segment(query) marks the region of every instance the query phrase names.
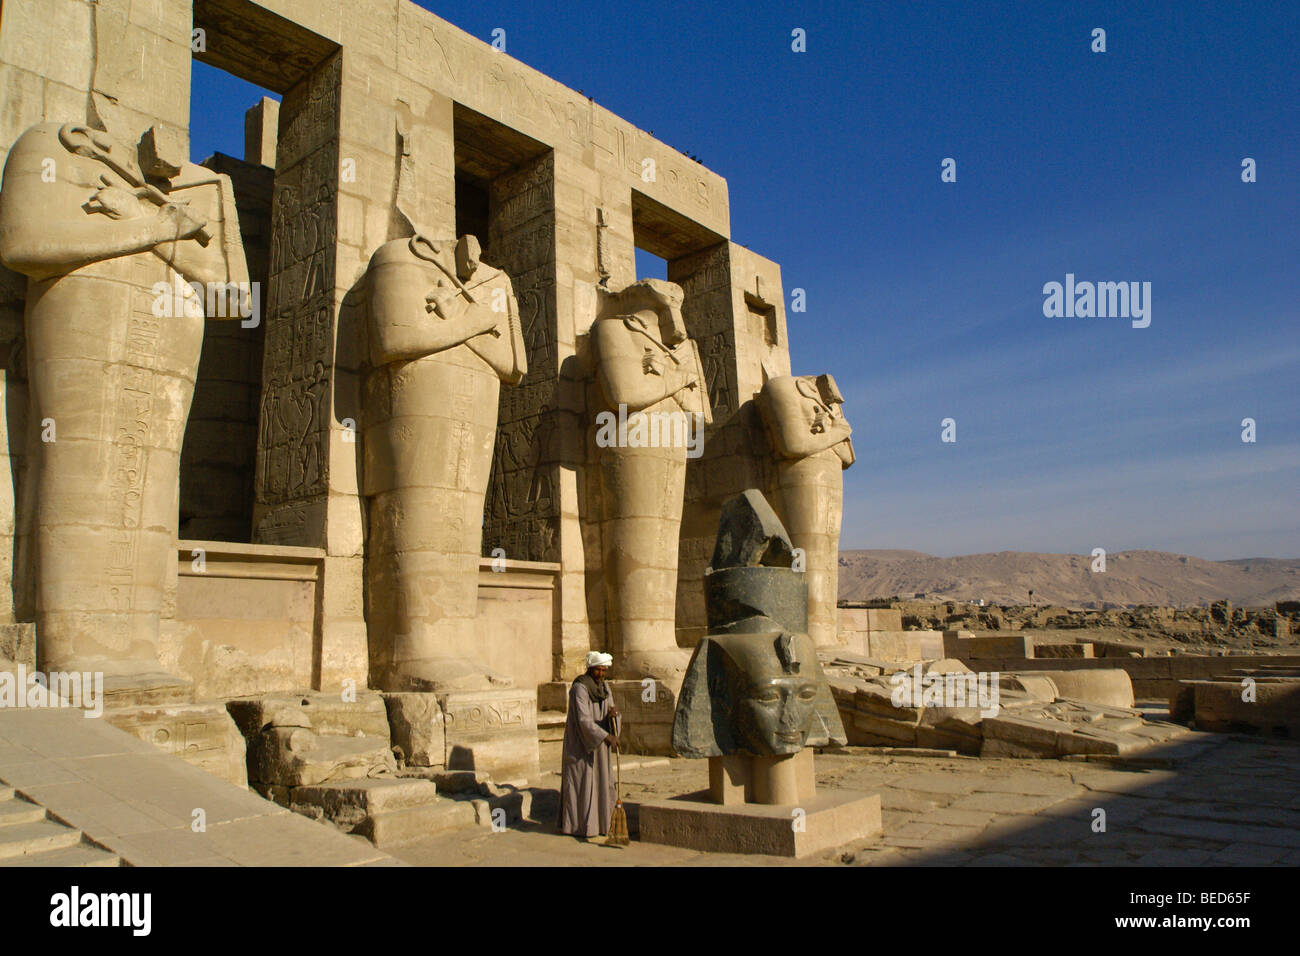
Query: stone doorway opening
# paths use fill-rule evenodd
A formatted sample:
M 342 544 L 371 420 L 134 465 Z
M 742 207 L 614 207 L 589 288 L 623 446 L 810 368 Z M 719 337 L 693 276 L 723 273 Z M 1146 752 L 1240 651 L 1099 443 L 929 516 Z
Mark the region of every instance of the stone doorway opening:
M 178 538 L 243 543 L 252 542 L 252 517 L 265 328 L 261 313 L 240 321 L 209 318 L 205 323 L 203 347 L 181 455 Z M 191 71 L 191 160 L 231 177 L 241 236 L 258 314 L 264 304 L 270 265 L 271 214 L 280 100 L 268 90 L 196 60 Z

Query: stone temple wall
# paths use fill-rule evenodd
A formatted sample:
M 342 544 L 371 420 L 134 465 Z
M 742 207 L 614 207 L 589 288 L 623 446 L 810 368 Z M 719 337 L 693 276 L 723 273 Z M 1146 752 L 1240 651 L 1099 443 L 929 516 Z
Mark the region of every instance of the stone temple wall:
M 133 143 L 152 125 L 188 142 L 191 59 L 220 68 L 281 95 L 274 170 L 217 156 L 214 161 L 235 179 L 248 261 L 263 268 L 262 324 L 251 331 L 230 322 L 207 336 L 181 470 L 181 537 L 317 550 L 310 589 L 293 585 L 291 640 L 311 642 L 310 667 L 297 656 L 277 666 L 322 690 L 368 679 L 365 573 L 367 502 L 362 490 L 363 381 L 369 362 L 366 269 L 375 249 L 418 228 L 430 236 L 453 237 L 468 222 L 482 233 L 483 261 L 508 273 L 517 296 L 529 369 L 520 387 L 501 389 L 498 431 L 484 513 L 483 549 L 549 579 L 522 614 L 532 651 L 518 679 L 535 683 L 548 657 L 552 679 L 572 678 L 588 649 L 607 647 L 595 494 L 588 342 L 602 283 L 614 290 L 634 281 L 636 246 L 667 259 L 669 279 L 683 287 L 686 330 L 699 346 L 714 416 L 702 458 L 689 462 L 676 595 L 678 644 L 689 648 L 703 631 L 702 581 L 722 500 L 749 486 L 770 487 L 771 451 L 752 402 L 766 377 L 791 373 L 780 267 L 730 241 L 727 185 L 723 178 L 596 104 L 405 0 L 28 0 L 4 5 L 0 18 L 0 160 L 23 130 L 41 121 L 87 123 Z M 37 431 L 27 419 L 22 320 L 25 279 L 0 270 L 0 353 L 4 409 L 0 430 L 11 479 L 0 484 L 0 625 L 33 620 L 26 534 L 32 505 L 25 467 Z M 166 607 L 173 649 L 220 641 L 220 598 L 187 579 L 177 610 L 177 563 L 173 561 Z M 524 598 L 498 586 L 484 636 L 486 658 L 510 661 L 509 601 Z M 300 601 L 311 591 L 311 634 L 303 638 Z M 199 605 L 209 609 L 201 624 L 176 619 Z M 195 29 L 203 31 L 202 51 L 190 49 Z

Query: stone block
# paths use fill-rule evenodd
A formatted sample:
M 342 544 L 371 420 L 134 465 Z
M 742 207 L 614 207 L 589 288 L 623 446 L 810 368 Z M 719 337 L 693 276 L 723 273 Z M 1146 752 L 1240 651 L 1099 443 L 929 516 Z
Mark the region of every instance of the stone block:
M 1192 686 L 1194 715 L 1193 720 L 1197 729 L 1221 732 L 1258 732 L 1294 738 L 1300 737 L 1300 679 L 1258 677 L 1254 680 L 1253 699 L 1242 700 L 1252 696 L 1239 680 L 1183 682 Z
M 448 770 L 473 770 L 487 773 L 498 779 L 535 777 L 539 772 L 536 691 L 522 688 L 450 692 L 437 696 L 444 715 L 446 756 L 445 765 Z
M 1050 679 L 1056 687 L 1058 697 L 1118 708 L 1131 708 L 1134 703 L 1133 684 L 1127 672 L 1118 668 L 1093 668 L 1085 670 L 1050 670 L 1034 671 L 1033 676 Z
M 1094 645 L 1090 643 L 1066 642 L 1068 643 L 1038 643 L 1033 646 L 1033 654 L 1034 658 L 1089 659 L 1094 657 Z
M 104 718 L 108 723 L 239 787 L 247 787 L 246 750 L 244 738 L 221 702 L 137 707 L 105 710 Z
M 558 681 L 552 681 L 538 685 L 538 711 L 552 711 L 567 713 L 567 707 L 570 682 Z
M 720 805 L 710 801 L 706 790 L 664 801 L 644 802 L 639 807 L 639 841 L 709 852 L 757 854 L 799 858 L 880 835 L 883 831 L 880 795 L 847 790 L 830 790 L 818 794 L 798 807 L 754 804 Z
M 385 773 L 395 773 L 396 765 L 386 740 L 371 737 L 319 736 L 306 727 L 272 727 L 261 732 L 249 741 L 249 777 L 260 784 L 272 784 L 295 788 L 336 781 L 362 779 Z
M 976 636 L 967 638 L 956 636 L 961 632 L 944 632 L 944 656 L 965 660 L 978 659 L 1033 658 L 1033 642 L 1030 637 L 1018 635 L 998 635 Z
M 930 630 L 918 630 L 908 631 L 898 630 L 896 631 L 871 631 L 866 638 L 866 655 L 873 658 L 890 661 L 913 661 L 938 658 L 946 656 L 944 642 L 941 632 Z
M 449 830 L 475 824 L 475 809 L 467 803 L 440 798 L 433 783 L 423 780 L 382 777 L 292 788 L 289 806 L 296 812 L 318 819 L 326 819 L 343 830 L 366 837 L 378 847 L 399 846 Z
M 672 755 L 672 729 L 677 697 L 672 685 L 649 678 L 642 680 L 615 680 L 609 682 L 614 703 L 620 710 L 620 740 L 623 753 L 654 755 Z
M 443 715 L 435 695 L 427 693 L 393 693 L 383 693 L 388 716 L 391 742 L 394 747 L 400 748 L 406 764 L 415 767 L 428 767 L 443 766 L 446 758 L 445 736 Z
M 880 609 L 865 609 L 867 629 L 870 632 L 882 631 L 887 632 L 897 632 L 903 630 L 901 610 L 895 609 L 884 608 Z
M 387 744 L 390 738 L 388 714 L 383 696 L 376 691 L 358 690 L 354 700 L 345 700 L 341 694 L 314 692 L 293 695 L 281 694 L 227 701 L 226 707 L 246 739 L 273 723 L 287 720 L 294 726 L 305 726 L 320 734 L 380 738 Z

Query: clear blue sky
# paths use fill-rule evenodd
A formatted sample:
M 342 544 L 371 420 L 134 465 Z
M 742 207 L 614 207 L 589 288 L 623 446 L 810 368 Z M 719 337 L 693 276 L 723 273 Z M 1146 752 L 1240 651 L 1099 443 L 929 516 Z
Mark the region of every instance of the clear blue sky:
M 1147 548 L 1215 557 L 1300 557 L 1300 314 L 1300 4 L 1295 3 L 1040 3 L 617 3 L 603 2 L 442 4 L 420 4 L 484 41 L 504 27 L 509 54 L 574 88 L 725 176 L 730 188 L 732 238 L 781 263 L 785 290 L 806 289 L 808 311 L 789 314 L 793 371 L 836 375 L 854 428 L 859 462 L 845 474 L 844 548 L 910 548 L 942 555 L 1008 550 L 1082 553 Z M 1045 318 L 1043 284 L 1080 280 L 1152 282 L 1151 327 L 1137 330 L 1121 318 Z M 194 153 L 242 152 L 242 112 L 257 94 L 245 84 L 195 65 Z M 940 442 L 940 421 L 956 419 L 957 442 Z M 944 157 L 957 161 L 957 183 L 939 180 Z M 1106 29 L 1106 53 L 1090 52 L 1094 27 Z M 1241 182 L 1244 157 L 1257 161 L 1257 183 Z M 791 51 L 791 30 L 806 30 L 807 53 Z M 1243 444 L 1241 420 L 1257 421 L 1257 442 Z

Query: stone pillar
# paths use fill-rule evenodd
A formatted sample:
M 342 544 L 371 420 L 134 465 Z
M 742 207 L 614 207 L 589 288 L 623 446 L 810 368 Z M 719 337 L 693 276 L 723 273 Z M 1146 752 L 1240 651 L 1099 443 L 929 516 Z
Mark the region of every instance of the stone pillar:
M 753 400 L 768 377 L 789 374 L 788 338 L 779 266 L 732 242 L 726 241 L 668 262 L 668 276 L 686 292 L 683 313 L 689 335 L 698 342 L 713 410 L 713 422 L 706 431 L 702 457 L 688 461 L 678 568 L 677 593 L 678 644 L 693 648 L 706 631 L 702 578 L 712 553 L 722 502 L 750 487 L 770 488 L 773 468 L 770 446 Z
M 264 96 L 255 106 L 248 109 L 245 114 L 245 137 L 244 162 L 274 168 L 276 163 L 276 153 L 280 102 Z
M 367 651 L 362 595 L 363 534 L 357 476 L 360 361 L 354 286 L 365 273 L 365 225 L 360 195 L 385 195 L 384 229 L 391 205 L 393 168 L 391 158 L 366 153 L 357 140 L 358 117 L 374 106 L 357 99 L 365 74 L 344 76 L 344 53 L 335 51 L 286 92 L 280 108 L 272 218 L 270 276 L 264 306 L 266 330 L 253 522 L 255 543 L 325 547 L 318 626 L 317 688 L 337 687 L 346 678 L 365 686 Z

